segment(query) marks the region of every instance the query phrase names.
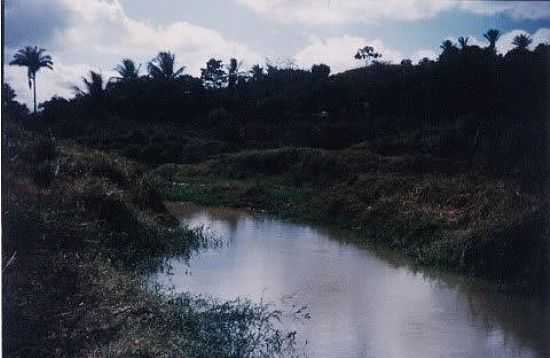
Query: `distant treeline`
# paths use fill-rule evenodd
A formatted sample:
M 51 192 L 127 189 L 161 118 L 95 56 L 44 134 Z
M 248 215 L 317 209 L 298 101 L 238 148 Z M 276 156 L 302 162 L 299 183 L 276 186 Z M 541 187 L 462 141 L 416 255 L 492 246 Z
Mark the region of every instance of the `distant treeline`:
M 169 52 L 161 52 L 147 65 L 145 74 L 140 73 L 140 67 L 127 58 L 114 68 L 119 76 L 107 80 L 97 73 L 91 71 L 82 88 L 75 88 L 76 95 L 72 100 L 56 97 L 41 104 L 40 120 L 67 136 L 84 135 L 82 123 L 130 120 L 141 122 L 168 122 L 196 130 L 221 140 L 245 146 L 276 146 L 287 145 L 320 147 L 333 149 L 346 147 L 358 142 L 369 141 L 388 154 L 397 153 L 426 154 L 479 164 L 500 174 L 524 174 L 531 179 L 546 174 L 546 128 L 550 111 L 550 44 L 539 44 L 531 51 L 531 39 L 525 35 L 516 36 L 513 43 L 515 47 L 504 55 L 497 53 L 495 45 L 499 35 L 498 30 L 490 30 L 484 35 L 490 44 L 485 48 L 468 44 L 468 38 L 459 38 L 458 45 L 448 40 L 441 44 L 441 52 L 437 60 L 423 59 L 416 64 L 406 59 L 399 64 L 386 63 L 370 46 L 358 50 L 355 58 L 364 62 L 366 66 L 330 76 L 330 67 L 324 64 L 314 65 L 310 70 L 298 69 L 291 65 L 257 65 L 244 72 L 238 59 L 231 59 L 227 65 L 216 59 L 209 59 L 199 78 L 184 74 L 184 67 L 177 68 L 175 56 Z M 14 101 L 12 96 L 4 97 L 4 107 L 20 114 L 25 110 Z

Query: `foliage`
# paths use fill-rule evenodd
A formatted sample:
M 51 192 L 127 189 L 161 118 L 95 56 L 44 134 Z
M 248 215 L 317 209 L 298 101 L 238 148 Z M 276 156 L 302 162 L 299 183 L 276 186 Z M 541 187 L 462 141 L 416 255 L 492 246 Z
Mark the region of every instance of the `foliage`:
M 500 36 L 500 31 L 496 29 L 490 29 L 483 35 L 486 40 L 489 41 L 489 48 L 490 50 L 495 51 L 496 47 L 496 43 L 498 40 Z
M 82 79 L 84 86 L 84 90 L 80 89 L 81 88 L 75 86 L 74 90 L 77 95 L 86 96 L 86 95 L 97 100 L 103 99 L 104 95 L 105 89 L 103 77 L 101 74 L 90 70 L 89 75 L 89 79 L 84 77 Z
M 471 167 L 493 175 L 524 177 L 524 183 L 535 180 L 540 188 L 547 172 L 547 165 L 545 160 L 546 106 L 545 92 L 550 75 L 547 65 L 549 45 L 540 44 L 532 51 L 528 36 L 519 36 L 515 42 L 518 47 L 505 54 L 497 53 L 495 46 L 500 34 L 497 29 L 490 29 L 483 35 L 489 42 L 486 48 L 471 44 L 467 37 L 460 37 L 458 45 L 447 39 L 441 45 L 441 52 L 437 60 L 423 59 L 417 64 L 404 60 L 399 64 L 381 63 L 377 51 L 370 45 L 356 51 L 357 58 L 366 62 L 367 66 L 332 75 L 328 66 L 319 63 L 308 70 L 300 69 L 291 63 L 268 62 L 265 67 L 256 65 L 248 72 L 242 70 L 240 61 L 231 58 L 226 67 L 220 59 L 211 58 L 202 70 L 200 78 L 184 75 L 175 66 L 175 56 L 165 51 L 149 63 L 149 76 L 139 76 L 138 67 L 130 60 L 125 60 L 118 66 L 119 78 L 105 86 L 100 106 L 89 94 L 65 101 L 55 99 L 44 104 L 43 115 L 56 130 L 56 134 L 83 135 L 101 119 L 123 123 L 152 123 L 175 125 L 183 131 L 188 131 L 246 148 L 278 147 L 287 145 L 339 149 L 362 142 L 378 143 L 377 147 L 405 151 L 410 155 L 429 154 L 440 159 L 469 163 Z M 187 162 L 199 153 L 194 146 L 188 152 L 174 140 L 169 143 L 134 143 L 118 147 L 130 156 L 154 164 L 170 162 Z M 518 82 L 524 83 L 525 90 L 517 91 Z M 396 145 L 402 138 L 407 138 L 407 145 Z
M 512 42 L 512 44 L 517 48 L 521 50 L 523 50 L 527 49 L 532 42 L 532 40 L 529 35 L 522 34 L 515 36 Z
M 324 79 L 328 78 L 331 71 L 330 67 L 328 65 L 324 64 L 316 64 L 311 67 L 311 72 L 313 76 L 320 79 Z
M 367 65 L 371 62 L 383 56 L 379 53 L 375 52 L 374 48 L 371 46 L 365 46 L 365 47 L 358 49 L 354 57 L 354 58 L 358 60 L 363 60 Z
M 121 64 L 117 65 L 114 69 L 119 75 L 116 79 L 119 81 L 136 81 L 139 77 L 140 66 L 136 66 L 133 60 L 129 59 L 123 59 Z
M 8 117 L 16 119 L 21 119 L 28 115 L 28 108 L 23 104 L 19 103 L 16 99 L 16 94 L 12 87 L 8 83 L 4 82 L 2 85 L 2 110 L 9 115 Z
M 206 87 L 212 89 L 220 89 L 224 84 L 226 80 L 226 73 L 223 68 L 222 60 L 212 58 L 207 61 L 205 68 L 201 69 L 201 79 Z
M 12 65 L 27 67 L 27 74 L 29 89 L 34 88 L 34 112 L 36 113 L 37 109 L 36 92 L 36 76 L 38 71 L 43 68 L 53 69 L 53 62 L 50 55 L 45 54 L 46 50 L 35 46 L 28 46 L 17 51 L 13 59 L 9 64 Z
M 60 144 L 39 133 L 26 131 L 18 124 L 9 122 L 3 130 L 20 159 L 2 164 L 8 167 L 1 175 L 8 188 L 3 196 L 3 263 L 3 284 L 9 294 L 3 295 L 3 309 L 5 333 L 3 337 L 3 354 L 10 356 L 167 356 L 179 355 L 190 357 L 276 357 L 293 353 L 294 335 L 279 328 L 280 313 L 269 305 L 241 300 L 226 302 L 160 290 L 150 286 L 147 275 L 160 269 L 167 269 L 166 259 L 173 257 L 188 258 L 189 254 L 211 242 L 204 232 L 181 226 L 167 212 L 160 198 L 154 178 L 143 175 L 140 165 L 110 153 L 95 151 L 67 142 Z M 58 169 L 49 183 L 33 182 L 33 170 L 53 163 L 57 163 Z
M 175 54 L 167 51 L 163 51 L 158 54 L 155 58 L 148 63 L 148 72 L 151 77 L 156 80 L 174 80 L 179 78 L 182 74 L 185 68 L 186 67 L 182 67 L 176 68 Z

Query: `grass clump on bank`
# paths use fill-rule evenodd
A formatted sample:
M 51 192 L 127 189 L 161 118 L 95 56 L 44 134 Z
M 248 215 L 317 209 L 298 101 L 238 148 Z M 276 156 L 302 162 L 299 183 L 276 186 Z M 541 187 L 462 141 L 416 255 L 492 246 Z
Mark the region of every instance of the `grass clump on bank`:
M 25 131 L 16 126 L 6 126 L 4 134 L 3 183 L 4 187 L 3 204 L 3 273 L 4 355 L 16 357 L 32 356 L 157 357 L 183 356 L 190 357 L 259 357 L 292 354 L 293 336 L 283 333 L 276 325 L 280 314 L 268 306 L 245 301 L 221 302 L 151 289 L 145 274 L 158 270 L 171 257 L 188 257 L 192 251 L 204 246 L 209 239 L 201 232 L 181 227 L 165 208 L 153 177 L 147 175 L 145 167 L 138 163 L 107 153 Z M 34 170 L 42 166 L 47 168 L 47 180 L 34 174 Z

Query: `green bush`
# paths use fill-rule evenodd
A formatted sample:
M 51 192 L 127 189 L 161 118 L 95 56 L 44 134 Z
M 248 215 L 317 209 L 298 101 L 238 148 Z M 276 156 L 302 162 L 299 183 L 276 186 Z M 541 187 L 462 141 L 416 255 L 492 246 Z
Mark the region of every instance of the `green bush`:
M 133 200 L 140 208 L 145 209 L 151 209 L 158 212 L 165 212 L 166 210 L 162 200 L 162 197 L 158 189 L 161 184 L 154 180 L 152 177 L 144 176 L 139 179 L 133 184 L 132 189 Z

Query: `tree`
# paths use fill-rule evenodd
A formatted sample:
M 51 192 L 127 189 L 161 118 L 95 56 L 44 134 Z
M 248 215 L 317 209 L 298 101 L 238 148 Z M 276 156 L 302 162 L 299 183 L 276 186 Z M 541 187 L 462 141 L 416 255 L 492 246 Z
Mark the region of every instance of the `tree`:
M 311 68 L 311 72 L 314 77 L 320 79 L 325 79 L 329 77 L 331 70 L 329 66 L 325 64 L 314 64 Z
M 226 74 L 223 68 L 222 60 L 218 60 L 212 57 L 206 64 L 206 68 L 201 68 L 201 78 L 205 87 L 207 88 L 216 89 L 222 88 L 226 78 Z
M 104 96 L 104 92 L 105 92 L 103 76 L 101 74 L 94 71 L 89 72 L 90 79 L 83 77 L 82 80 L 84 84 L 84 90 L 76 86 L 73 89 L 77 95 L 82 95 L 82 96 L 86 95 L 95 100 L 101 100 Z
M 228 87 L 231 88 L 235 87 L 239 79 L 239 71 L 240 67 L 242 64 L 242 62 L 240 62 L 235 58 L 231 58 L 230 61 L 229 65 L 227 67 L 227 71 Z
M 383 56 L 379 53 L 375 52 L 374 48 L 371 46 L 365 46 L 365 47 L 358 49 L 355 55 L 354 56 L 355 59 L 365 61 L 365 64 L 368 65 L 373 61 Z
M 252 80 L 256 82 L 261 80 L 265 77 L 265 73 L 263 68 L 258 64 L 257 64 L 253 66 L 249 72 L 251 76 Z
M 3 114 L 8 114 L 8 117 L 13 118 L 19 118 L 24 116 L 28 113 L 28 109 L 25 105 L 20 103 L 16 101 L 16 93 L 8 83 L 4 82 L 2 85 L 2 108 Z
M 439 57 L 439 60 L 445 61 L 454 58 L 458 55 L 459 51 L 457 47 L 453 42 L 449 40 L 445 40 L 440 46 L 442 50 L 442 52 Z
M 468 46 L 469 38 L 470 37 L 465 37 L 461 36 L 458 38 L 458 42 L 462 50 L 463 48 L 463 50 Z
M 418 65 L 423 66 L 427 66 L 433 63 L 434 62 L 427 57 L 424 57 L 418 61 Z
M 444 51 L 442 52 L 447 52 L 457 47 L 455 45 L 452 41 L 448 40 L 444 40 L 440 46 L 440 48 Z
M 400 62 L 401 66 L 407 67 L 411 67 L 412 65 L 412 61 L 409 59 L 404 59 Z
M 114 78 L 117 80 L 120 81 L 126 81 L 124 82 L 135 80 L 139 78 L 139 71 L 141 66 L 136 67 L 136 65 L 133 60 L 127 58 L 122 60 L 122 63 L 117 65 L 114 69 L 120 76 Z
M 184 66 L 180 67 L 176 69 L 175 55 L 168 51 L 159 52 L 159 54 L 148 63 L 148 72 L 151 77 L 156 80 L 175 80 L 181 76 L 185 68 Z
M 22 66 L 27 67 L 27 73 L 29 89 L 33 88 L 34 108 L 35 114 L 37 110 L 36 77 L 37 72 L 42 68 L 53 69 L 53 62 L 50 55 L 45 54 L 46 50 L 41 48 L 28 46 L 19 50 L 18 50 L 10 64 L 11 65 Z
M 533 41 L 529 35 L 522 34 L 515 36 L 512 42 L 513 45 L 518 49 L 522 50 L 526 50 L 532 42 Z
M 489 41 L 489 46 L 488 48 L 494 51 L 496 48 L 496 43 L 498 40 L 500 36 L 500 31 L 495 29 L 490 29 L 482 36 Z
M 2 105 L 5 106 L 15 101 L 16 95 L 15 91 L 12 88 L 8 83 L 3 83 L 2 86 Z

